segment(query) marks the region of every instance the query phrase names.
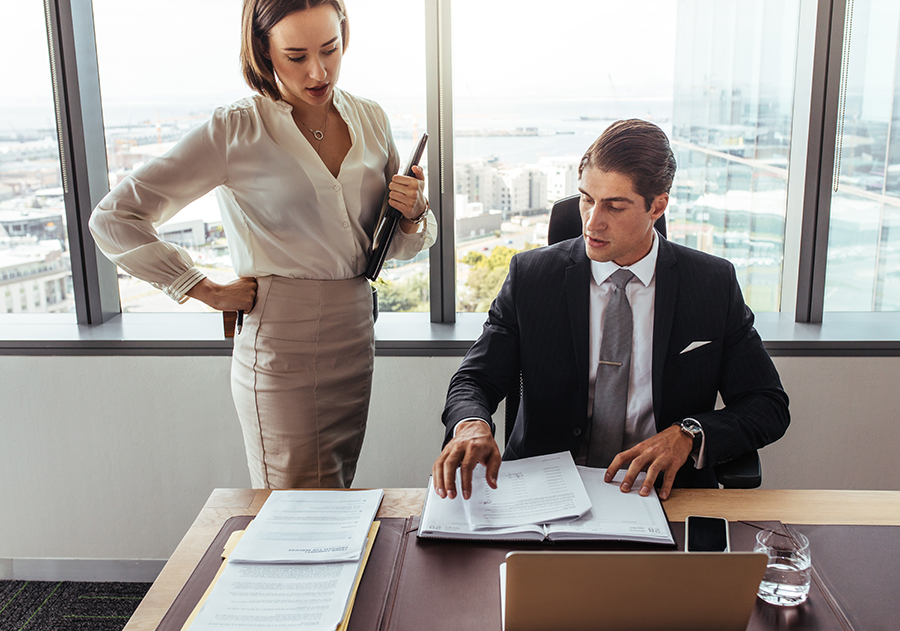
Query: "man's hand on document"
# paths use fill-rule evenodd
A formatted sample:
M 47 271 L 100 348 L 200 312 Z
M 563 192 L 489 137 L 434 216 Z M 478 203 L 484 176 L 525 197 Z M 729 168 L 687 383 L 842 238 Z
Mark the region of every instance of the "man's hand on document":
M 472 473 L 477 463 L 482 463 L 486 468 L 486 481 L 491 488 L 497 488 L 497 478 L 501 461 L 501 455 L 488 424 L 480 420 L 459 422 L 455 436 L 447 444 L 433 466 L 432 470 L 434 487 L 437 494 L 442 498 L 448 497 L 452 500 L 456 495 L 456 469 L 460 470 L 462 497 L 467 500 L 472 494 Z
M 672 426 L 631 448 L 616 455 L 607 470 L 604 481 L 611 482 L 618 470 L 630 462 L 624 479 L 620 487 L 623 492 L 629 492 L 638 474 L 642 471 L 648 471 L 639 493 L 643 496 L 648 496 L 656 479 L 660 474 L 664 475 L 659 497 L 664 500 L 669 496 L 677 472 L 690 456 L 692 448 L 692 440 L 676 426 Z

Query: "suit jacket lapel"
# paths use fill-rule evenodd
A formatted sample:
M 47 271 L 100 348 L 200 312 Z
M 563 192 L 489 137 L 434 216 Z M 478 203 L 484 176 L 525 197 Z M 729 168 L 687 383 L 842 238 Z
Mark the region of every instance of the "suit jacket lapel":
M 570 251 L 571 265 L 565 269 L 565 294 L 567 298 L 569 314 L 569 323 L 572 335 L 576 360 L 576 374 L 579 380 L 583 380 L 585 385 L 584 392 L 588 381 L 589 368 L 588 364 L 590 320 L 590 277 L 591 273 L 590 260 L 587 256 L 582 239 L 575 239 Z
M 659 237 L 660 241 L 656 267 L 656 280 L 653 337 L 652 386 L 654 417 L 659 429 L 662 399 L 662 379 L 669 341 L 674 318 L 678 285 L 678 274 L 675 269 L 676 257 L 674 250 L 671 245 L 665 238 Z

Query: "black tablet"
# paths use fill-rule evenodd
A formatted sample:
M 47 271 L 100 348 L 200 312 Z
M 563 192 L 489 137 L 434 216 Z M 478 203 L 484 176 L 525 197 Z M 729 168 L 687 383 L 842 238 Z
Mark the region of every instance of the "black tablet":
M 392 241 L 402 214 L 397 210 L 390 206 L 388 199 L 389 191 L 386 191 L 385 200 L 380 218 L 374 236 L 371 255 L 364 275 L 370 280 L 376 280 L 383 266 L 387 252 Z M 401 173 L 407 176 L 414 176 L 412 167 L 418 165 L 424 152 L 428 137 L 428 133 L 423 133 L 413 150 Z

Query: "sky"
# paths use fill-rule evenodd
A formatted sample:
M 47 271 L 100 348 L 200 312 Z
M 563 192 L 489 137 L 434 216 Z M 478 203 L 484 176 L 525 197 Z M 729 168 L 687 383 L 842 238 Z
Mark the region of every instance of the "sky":
M 549 11 L 547 3 L 516 0 L 453 0 L 454 84 L 461 96 L 575 98 L 630 94 L 655 90 L 663 85 L 671 86 L 673 70 L 670 51 L 674 46 L 675 0 L 640 0 L 633 2 L 598 0 L 554 0 Z M 221 95 L 226 98 L 248 92 L 239 74 L 240 0 L 93 0 L 103 98 L 122 100 L 167 96 Z M 420 0 L 347 0 L 352 35 L 342 71 L 341 86 L 366 97 L 424 98 L 424 1 Z M 0 58 L 22 60 L 0 66 L 1 102 L 32 102 L 50 97 L 43 1 L 38 0 L 3 1 L 0 12 Z

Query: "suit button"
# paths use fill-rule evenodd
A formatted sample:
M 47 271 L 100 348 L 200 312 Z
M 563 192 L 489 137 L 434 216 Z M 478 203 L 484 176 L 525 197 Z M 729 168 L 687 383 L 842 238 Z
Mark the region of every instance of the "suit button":
M 576 428 L 573 432 L 574 436 L 579 436 L 582 434 L 582 430 L 580 428 Z

